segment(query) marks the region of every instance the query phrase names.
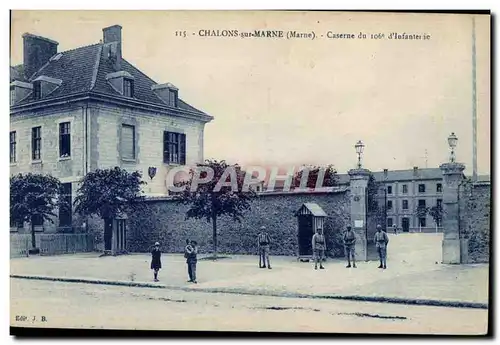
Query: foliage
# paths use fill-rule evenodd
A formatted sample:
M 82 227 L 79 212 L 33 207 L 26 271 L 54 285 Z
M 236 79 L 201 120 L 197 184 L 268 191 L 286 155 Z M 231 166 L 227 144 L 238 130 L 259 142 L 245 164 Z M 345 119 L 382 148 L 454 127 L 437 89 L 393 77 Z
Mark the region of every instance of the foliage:
M 35 233 L 35 219 L 45 220 L 54 223 L 53 219 L 56 215 L 54 210 L 59 209 L 65 209 L 71 207 L 64 199 L 59 197 L 63 193 L 62 185 L 58 179 L 49 175 L 35 174 L 30 173 L 26 174 L 19 174 L 15 175 L 10 178 L 10 217 L 13 222 L 18 223 L 22 223 L 27 222 L 31 223 L 31 233 L 32 247 L 36 248 Z
M 64 208 L 69 207 L 59 195 L 62 193 L 62 185 L 58 179 L 49 175 L 36 174 L 28 173 L 15 175 L 10 178 L 10 215 L 11 219 L 18 223 L 25 222 L 31 222 L 33 217 L 40 217 L 45 220 L 53 223 L 53 217 L 57 216 L 54 211 L 58 208 Z
M 419 204 L 415 210 L 414 215 L 419 218 L 424 218 L 428 214 L 429 210 L 430 209 L 424 206 L 420 206 Z
M 140 210 L 143 206 L 143 198 L 141 186 L 147 184 L 142 179 L 141 173 L 136 171 L 131 173 L 118 167 L 109 169 L 98 169 L 88 173 L 85 177 L 81 179 L 79 188 L 74 202 L 76 212 L 85 216 L 96 215 L 104 219 L 113 218 L 120 214 L 133 212 Z
M 188 211 L 186 213 L 186 218 L 204 219 L 213 224 L 213 237 L 214 255 L 217 255 L 217 219 L 223 215 L 228 216 L 234 221 L 241 222 L 245 211 L 250 209 L 251 199 L 257 195 L 253 189 L 243 190 L 245 174 L 238 165 L 229 166 L 225 161 L 210 160 L 206 160 L 205 163 L 197 165 L 196 169 L 191 169 L 187 180 L 176 185 L 186 188 L 174 197 L 181 203 L 189 206 Z M 207 183 L 198 184 L 196 188 L 192 188 L 198 176 L 205 179 L 207 176 L 207 169 L 212 169 L 214 173 L 213 178 Z M 224 186 L 217 190 L 215 189 L 220 180 L 219 185 L 226 182 L 235 182 L 236 190 L 230 186 Z M 234 171 L 233 175 L 227 173 L 227 171 Z
M 307 169 L 309 172 L 307 182 L 307 188 L 315 188 L 317 183 L 318 177 L 321 170 L 324 170 L 324 176 L 323 181 L 319 188 L 324 187 L 329 187 L 336 186 L 338 183 L 339 177 L 338 179 L 337 171 L 332 164 L 325 167 L 313 166 L 309 165 L 304 167 L 300 170 L 296 172 L 293 178 L 292 183 L 292 187 L 296 188 L 300 188 L 301 179 L 303 174 Z
M 208 222 L 212 221 L 214 217 L 219 217 L 223 215 L 229 215 L 234 221 L 241 222 L 243 216 L 243 212 L 250 209 L 250 199 L 257 195 L 251 188 L 246 192 L 242 190 L 245 174 L 239 166 L 235 165 L 238 190 L 232 190 L 231 186 L 222 186 L 219 191 L 214 191 L 217 184 L 222 177 L 226 177 L 223 182 L 231 182 L 231 176 L 224 173 L 229 166 L 225 161 L 206 160 L 204 164 L 198 164 L 197 168 L 211 168 L 214 172 L 214 177 L 210 182 L 197 185 L 196 191 L 191 190 L 194 176 L 199 172 L 195 169 L 191 169 L 189 173 L 189 179 L 181 184 L 187 187 L 175 197 L 182 203 L 190 206 L 186 214 L 186 218 L 204 219 Z M 205 171 L 201 171 L 201 179 L 207 176 Z
M 436 224 L 441 224 L 442 218 L 443 220 L 444 210 L 440 204 L 438 204 L 429 208 L 428 208 L 427 212 L 433 219 Z

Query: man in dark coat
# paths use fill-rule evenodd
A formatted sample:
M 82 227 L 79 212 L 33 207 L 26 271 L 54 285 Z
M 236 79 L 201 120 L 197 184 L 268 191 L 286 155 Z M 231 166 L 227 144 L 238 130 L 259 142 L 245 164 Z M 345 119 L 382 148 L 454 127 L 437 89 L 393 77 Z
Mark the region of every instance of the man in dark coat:
M 188 272 L 190 280 L 187 282 L 197 283 L 196 275 L 197 255 L 198 251 L 197 242 L 195 241 L 191 241 L 190 245 L 186 246 L 186 254 L 187 258 L 186 262 L 188 267 Z
M 160 281 L 158 279 L 158 273 L 162 266 L 161 263 L 161 253 L 160 246 L 159 242 L 156 242 L 153 249 L 151 253 L 152 257 L 151 264 L 151 268 L 154 272 L 154 281 L 156 282 Z
M 269 258 L 270 246 L 271 240 L 269 235 L 266 231 L 266 228 L 267 227 L 263 226 L 259 229 L 261 230 L 258 236 L 258 240 L 259 262 L 259 267 L 262 268 L 266 268 L 266 260 L 267 262 L 267 269 L 271 269 L 270 261 Z

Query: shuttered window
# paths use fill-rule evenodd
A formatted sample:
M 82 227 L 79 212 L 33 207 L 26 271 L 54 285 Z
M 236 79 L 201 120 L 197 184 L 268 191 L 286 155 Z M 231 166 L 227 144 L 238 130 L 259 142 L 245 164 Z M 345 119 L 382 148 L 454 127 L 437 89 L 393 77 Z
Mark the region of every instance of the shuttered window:
M 41 127 L 36 127 L 32 128 L 32 160 L 40 160 L 41 158 Z
M 164 131 L 164 163 L 171 164 L 186 164 L 186 134 Z
M 122 125 L 122 136 L 121 140 L 122 144 L 122 158 L 124 159 L 128 159 L 132 160 L 135 159 L 135 126 L 129 125 Z
M 71 139 L 70 122 L 66 122 L 64 123 L 60 123 L 59 126 L 59 151 L 60 157 L 70 157 L 71 155 Z

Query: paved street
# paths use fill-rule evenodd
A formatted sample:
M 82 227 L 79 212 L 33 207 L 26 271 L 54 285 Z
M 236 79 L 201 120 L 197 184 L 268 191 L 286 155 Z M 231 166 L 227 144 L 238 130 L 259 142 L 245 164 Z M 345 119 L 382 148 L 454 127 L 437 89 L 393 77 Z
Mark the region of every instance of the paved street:
M 156 330 L 280 331 L 285 332 L 318 332 L 420 334 L 484 334 L 487 330 L 487 310 L 400 305 L 380 303 L 284 298 L 174 291 L 170 290 L 39 281 L 19 279 L 11 279 L 11 325 L 27 327 L 60 327 L 109 328 Z M 26 316 L 27 321 L 15 321 L 16 317 Z
M 488 265 L 440 265 L 441 245 L 442 234 L 402 234 L 390 236 L 387 270 L 377 269 L 378 262 L 360 262 L 357 269 L 346 269 L 343 260 L 331 260 L 326 263 L 326 270 L 312 270 L 312 263 L 297 262 L 294 257 L 272 257 L 273 270 L 261 269 L 257 267 L 258 260 L 257 256 L 235 256 L 215 262 L 200 260 L 198 266 L 198 285 L 186 283 L 187 277 L 185 259 L 180 255 L 164 255 L 159 285 L 197 289 L 215 289 L 221 291 L 261 293 L 270 294 L 287 292 L 314 295 L 326 295 L 385 297 L 488 303 Z M 152 274 L 149 268 L 150 254 L 135 254 L 117 257 L 100 257 L 95 253 L 85 254 L 11 259 L 11 274 L 85 278 L 120 281 L 152 282 Z

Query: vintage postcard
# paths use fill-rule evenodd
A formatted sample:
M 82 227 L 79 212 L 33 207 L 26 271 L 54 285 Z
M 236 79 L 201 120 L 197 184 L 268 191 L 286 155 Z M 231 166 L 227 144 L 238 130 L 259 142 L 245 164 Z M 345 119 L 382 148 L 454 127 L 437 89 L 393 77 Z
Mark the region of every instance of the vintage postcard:
M 10 92 L 10 333 L 52 329 L 163 331 L 215 331 L 352 334 L 488 335 L 491 210 L 490 144 L 490 13 L 348 12 L 318 11 L 37 11 L 11 11 Z

